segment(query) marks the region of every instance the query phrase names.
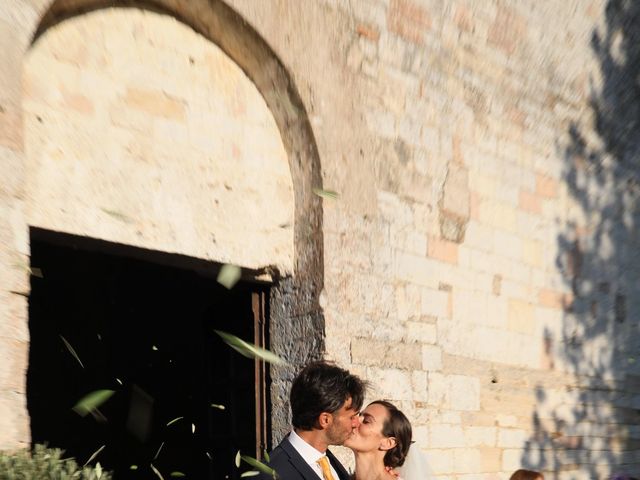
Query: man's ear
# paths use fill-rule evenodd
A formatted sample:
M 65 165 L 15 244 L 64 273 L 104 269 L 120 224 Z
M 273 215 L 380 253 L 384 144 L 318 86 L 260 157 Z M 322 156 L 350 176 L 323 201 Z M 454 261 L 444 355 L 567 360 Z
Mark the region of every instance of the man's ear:
M 318 423 L 319 427 L 323 430 L 327 428 L 331 425 L 333 420 L 333 416 L 329 413 L 325 412 L 323 412 L 319 415 L 318 419 Z
M 381 440 L 379 447 L 379 450 L 386 451 L 390 450 L 395 447 L 397 443 L 395 437 L 386 437 Z

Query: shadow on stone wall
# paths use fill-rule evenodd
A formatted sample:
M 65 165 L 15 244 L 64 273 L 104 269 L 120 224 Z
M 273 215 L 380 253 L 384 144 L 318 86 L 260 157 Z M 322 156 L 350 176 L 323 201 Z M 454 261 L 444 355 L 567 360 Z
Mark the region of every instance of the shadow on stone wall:
M 527 440 L 522 458 L 523 466 L 551 472 L 546 478 L 560 478 L 563 470 L 573 470 L 580 464 L 581 478 L 602 478 L 612 472 L 624 472 L 640 476 L 640 366 L 638 324 L 640 309 L 640 231 L 637 226 L 640 222 L 640 161 L 640 2 L 633 0 L 609 0 L 606 6 L 605 24 L 592 32 L 591 45 L 600 69 L 591 82 L 589 108 L 570 124 L 565 138 L 557 143 L 565 162 L 561 180 L 567 184 L 570 206 L 558 244 L 556 263 L 566 288 L 571 291 L 565 303 L 561 328 L 545 331 L 544 345 L 555 354 L 556 369 L 565 371 L 574 377 L 574 384 L 563 389 L 540 385 L 536 391 L 536 409 L 532 419 L 534 434 Z M 573 478 L 569 473 L 562 478 Z

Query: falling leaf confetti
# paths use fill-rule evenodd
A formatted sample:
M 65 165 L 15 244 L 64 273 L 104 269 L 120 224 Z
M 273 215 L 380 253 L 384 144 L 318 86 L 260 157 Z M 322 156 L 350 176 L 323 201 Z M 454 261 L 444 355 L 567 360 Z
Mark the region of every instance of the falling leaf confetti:
M 109 399 L 115 392 L 112 390 L 98 390 L 90 393 L 83 397 L 73 408 L 74 411 L 83 417 L 92 412 Z
M 228 289 L 230 289 L 240 280 L 241 276 L 241 268 L 235 265 L 225 264 L 220 270 L 217 277 L 217 282 L 219 283 Z
M 180 416 L 173 419 L 166 424 L 168 426 L 170 426 L 175 423 L 183 419 L 184 417 L 182 416 Z
M 107 445 L 103 445 L 96 451 L 95 451 L 85 463 L 83 466 L 85 466 L 92 462 L 99 454 L 105 447 Z
M 44 278 L 43 274 L 41 269 L 36 267 L 31 267 L 27 262 L 20 258 L 16 263 L 12 264 L 12 266 L 29 273 L 31 275 L 38 278 Z
M 105 208 L 101 208 L 102 211 L 108 215 L 118 220 L 122 221 L 126 223 L 134 223 L 133 219 L 130 217 L 122 213 L 115 210 Z
M 158 457 L 164 445 L 164 442 L 162 442 L 159 447 L 154 457 L 153 456 L 153 460 L 156 460 Z
M 277 474 L 276 474 L 275 470 L 256 459 L 252 457 L 244 455 L 241 455 L 240 458 L 245 462 L 264 473 L 273 476 L 273 478 L 277 478 Z
M 150 464 L 150 466 L 153 471 L 160 480 L 164 480 L 164 478 L 161 474 L 153 464 Z
M 61 339 L 65 345 L 67 349 L 71 354 L 78 362 L 83 369 L 85 367 L 84 366 L 78 355 L 75 350 L 69 342 L 61 335 L 59 335 Z
M 258 358 L 266 362 L 274 364 L 286 364 L 287 362 L 269 350 L 258 347 L 239 338 L 231 334 L 218 330 L 214 330 L 223 340 L 226 343 L 232 348 L 242 355 L 248 358 Z
M 330 190 L 326 190 L 318 188 L 314 188 L 313 191 L 316 195 L 322 198 L 332 199 L 333 200 L 337 199 L 339 195 L 337 192 Z
M 40 268 L 32 267 L 30 269 L 31 276 L 32 275 L 38 278 L 44 278 L 42 271 Z

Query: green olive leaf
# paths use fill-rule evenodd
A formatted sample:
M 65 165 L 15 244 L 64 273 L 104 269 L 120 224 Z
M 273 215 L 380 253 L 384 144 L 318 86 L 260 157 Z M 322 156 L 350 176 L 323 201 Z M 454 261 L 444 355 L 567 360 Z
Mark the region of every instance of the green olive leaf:
M 246 463 L 257 469 L 262 472 L 272 476 L 274 479 L 277 478 L 277 474 L 274 469 L 254 458 L 246 455 L 241 455 L 241 459 Z
M 150 466 L 153 471 L 160 480 L 164 480 L 164 478 L 161 474 L 153 464 L 150 464 Z
M 257 358 L 266 362 L 274 364 L 286 364 L 287 362 L 275 354 L 268 350 L 254 345 L 245 341 L 234 335 L 218 330 L 214 330 L 223 340 L 226 343 L 232 348 L 242 355 L 248 358 Z
M 83 369 L 85 367 L 84 366 L 77 353 L 70 343 L 61 335 L 59 335 L 59 336 L 65 345 L 67 349 L 80 365 Z
M 99 449 L 95 451 L 85 463 L 83 466 L 83 467 L 87 465 L 95 459 L 98 455 L 105 447 L 107 445 L 102 445 Z
M 241 268 L 235 265 L 226 264 L 221 267 L 217 277 L 217 282 L 219 283 L 228 289 L 230 289 L 240 280 L 241 276 Z
M 115 392 L 112 390 L 108 390 L 97 390 L 92 392 L 81 398 L 73 408 L 74 411 L 83 417 L 92 412 L 109 399 Z
M 180 416 L 173 419 L 166 424 L 166 426 L 170 426 L 179 421 L 183 419 L 184 417 L 182 416 Z
M 327 190 L 318 188 L 314 188 L 313 191 L 316 195 L 322 198 L 325 198 L 333 200 L 337 199 L 340 195 L 336 192 L 331 190 Z

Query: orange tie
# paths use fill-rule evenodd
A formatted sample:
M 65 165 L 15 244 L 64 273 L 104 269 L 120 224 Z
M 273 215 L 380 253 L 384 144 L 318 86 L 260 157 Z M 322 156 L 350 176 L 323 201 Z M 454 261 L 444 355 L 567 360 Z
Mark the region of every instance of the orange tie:
M 324 456 L 317 460 L 317 462 L 321 467 L 323 474 L 323 476 L 324 480 L 335 480 L 334 476 L 332 474 L 330 466 L 328 457 Z

